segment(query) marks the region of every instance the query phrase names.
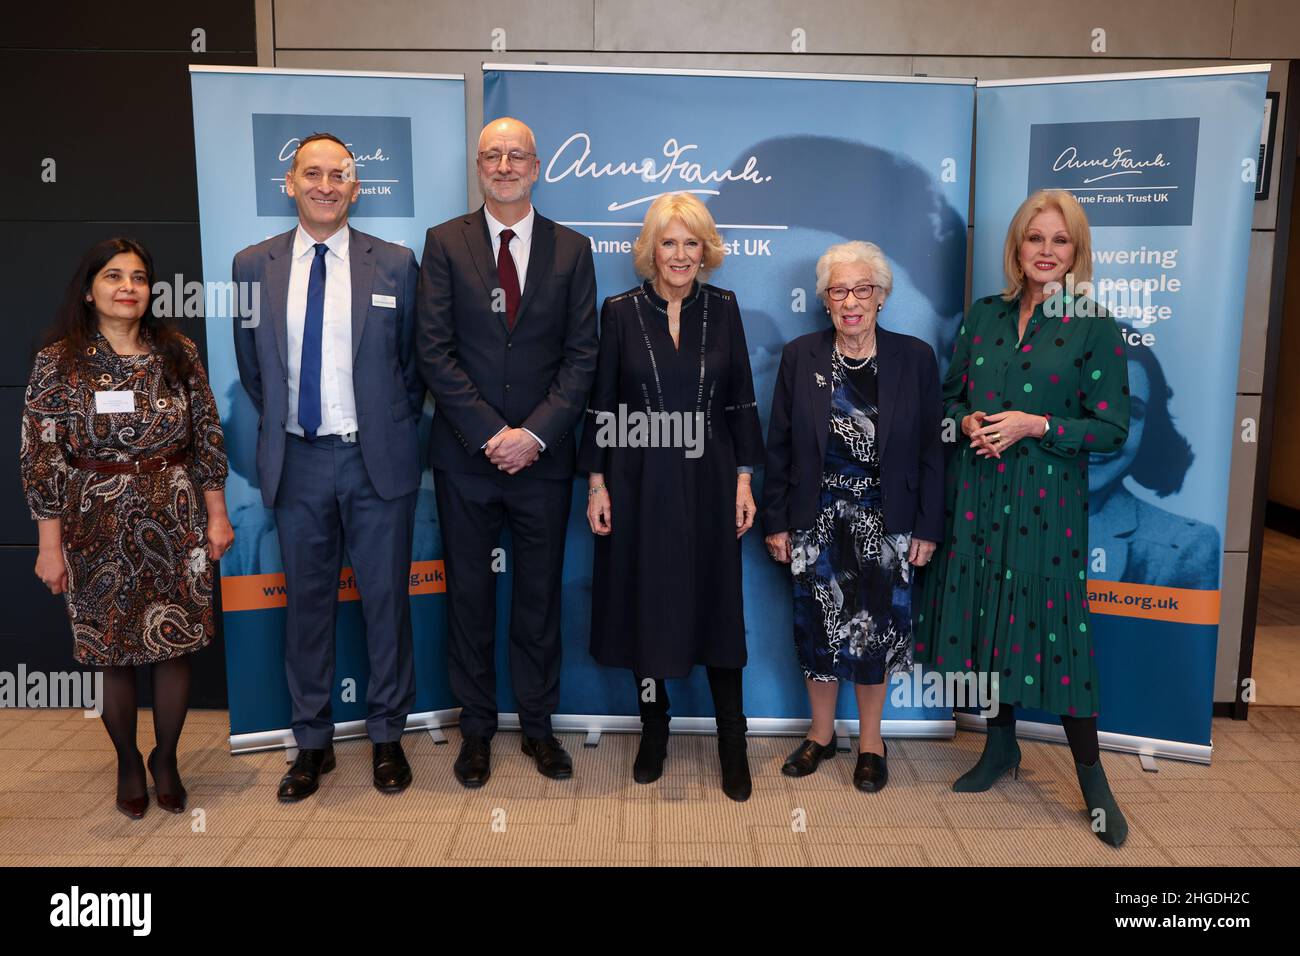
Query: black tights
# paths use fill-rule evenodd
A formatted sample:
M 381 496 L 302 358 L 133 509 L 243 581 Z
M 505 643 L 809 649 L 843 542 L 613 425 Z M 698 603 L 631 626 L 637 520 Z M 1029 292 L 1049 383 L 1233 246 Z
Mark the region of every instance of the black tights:
M 743 693 L 742 672 L 741 668 L 722 668 L 710 666 L 706 668 L 714 705 L 719 737 L 744 736 L 747 730 L 747 724 L 743 709 Z M 653 693 L 648 689 L 646 681 L 651 679 L 637 677 L 636 682 L 639 708 L 644 727 L 666 730 L 669 717 L 670 702 L 665 681 L 661 679 L 653 679 Z M 651 701 L 645 698 L 652 695 Z
M 177 746 L 187 713 L 191 680 L 191 661 L 188 654 L 151 665 L 153 689 L 153 718 L 156 742 L 154 763 L 155 781 L 161 785 L 164 792 L 177 793 L 181 787 L 177 765 Z M 136 668 L 132 666 L 104 667 L 104 688 L 102 704 L 102 720 L 115 748 L 118 759 L 118 799 L 130 799 L 143 796 L 147 789 L 146 771 L 137 746 L 137 689 Z
M 1061 714 L 1061 721 L 1071 750 L 1076 763 L 1091 766 L 1099 760 L 1099 748 L 1096 717 L 1077 717 Z M 1000 704 L 995 717 L 988 718 L 987 723 L 994 726 L 1009 726 L 1014 728 L 1015 718 L 1014 705 Z

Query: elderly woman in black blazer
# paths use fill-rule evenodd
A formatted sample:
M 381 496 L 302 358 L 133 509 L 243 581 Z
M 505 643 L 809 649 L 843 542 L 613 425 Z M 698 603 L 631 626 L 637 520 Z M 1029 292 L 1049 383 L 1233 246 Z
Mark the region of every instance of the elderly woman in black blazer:
M 944 516 L 938 370 L 933 350 L 920 339 L 881 328 L 877 322 L 892 289 L 892 271 L 877 245 L 859 241 L 831 246 L 816 263 L 817 289 L 834 327 L 791 340 L 783 350 L 770 420 L 761 511 L 770 556 L 792 566 L 795 646 L 808 689 L 813 717 L 808 735 L 781 768 L 788 776 L 806 776 L 835 753 L 834 715 L 840 680 L 854 683 L 860 719 L 859 756 L 852 780 L 860 791 L 877 791 L 887 784 L 886 750 L 879 731 L 889 675 L 912 666 L 910 593 L 913 567 L 926 564 L 942 536 Z

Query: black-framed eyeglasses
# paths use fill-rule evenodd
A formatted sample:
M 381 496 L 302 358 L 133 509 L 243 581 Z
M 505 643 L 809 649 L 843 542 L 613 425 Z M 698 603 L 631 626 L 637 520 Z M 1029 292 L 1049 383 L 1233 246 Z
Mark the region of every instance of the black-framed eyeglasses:
M 537 153 L 513 149 L 507 153 L 497 150 L 491 150 L 479 152 L 478 157 L 480 163 L 490 167 L 497 166 L 503 156 L 507 157 L 511 165 L 521 166 L 536 158 Z
M 875 284 L 864 283 L 851 288 L 839 286 L 827 288 L 826 294 L 829 299 L 839 302 L 846 299 L 851 290 L 857 300 L 862 301 L 870 299 L 877 287 Z

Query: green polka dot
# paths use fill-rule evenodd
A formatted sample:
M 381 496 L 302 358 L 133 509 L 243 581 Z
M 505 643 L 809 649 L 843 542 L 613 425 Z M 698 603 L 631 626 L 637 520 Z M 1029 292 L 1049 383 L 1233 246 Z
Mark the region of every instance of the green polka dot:
M 1032 675 L 1025 675 L 1024 679 L 1025 683 L 1031 685 L 1034 683 L 1034 679 Z
M 1010 580 L 1012 576 L 1012 572 L 1009 568 L 1008 570 L 1007 568 L 1005 576 L 1007 580 Z
M 986 611 L 982 608 L 980 608 L 980 616 L 983 617 Z
M 1033 392 L 1033 386 L 1028 382 L 1024 384 L 1023 389 L 1026 393 Z
M 1101 376 L 1101 370 L 1097 369 L 1092 372 L 1091 376 L 1093 380 L 1098 380 Z
M 919 614 L 918 617 L 918 621 L 923 622 L 924 620 L 924 614 Z
M 1086 633 L 1087 629 L 1086 622 L 1079 622 L 1079 628 L 1080 632 Z
M 1078 573 L 1078 578 L 1081 580 L 1085 580 L 1085 571 L 1081 570 Z
M 976 358 L 975 365 L 978 366 L 982 366 L 984 363 L 984 358 L 985 357 L 981 356 Z
M 1048 463 L 1047 468 L 1047 473 L 1050 477 L 1052 475 L 1054 470 L 1054 466 Z
M 960 334 L 964 335 L 966 332 L 966 328 L 963 324 L 960 328 L 959 333 Z
M 1051 632 L 1048 636 L 1050 642 L 1055 642 L 1057 638 L 1055 633 Z
M 1011 514 L 1011 505 L 1007 504 L 1008 505 L 1004 505 L 1004 509 L 1003 509 L 1005 514 Z

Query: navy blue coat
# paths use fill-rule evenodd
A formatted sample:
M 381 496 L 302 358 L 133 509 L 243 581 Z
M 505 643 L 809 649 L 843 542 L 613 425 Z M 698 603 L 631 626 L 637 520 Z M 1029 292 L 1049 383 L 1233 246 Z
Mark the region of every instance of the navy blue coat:
M 885 530 L 891 533 L 910 533 L 923 540 L 942 542 L 944 530 L 943 448 L 941 438 L 942 409 L 936 358 L 930 346 L 918 338 L 877 327 L 879 408 L 878 439 Z M 811 528 L 817 514 L 830 418 L 832 365 L 835 330 L 831 328 L 792 339 L 783 350 L 770 418 L 760 513 L 766 535 Z

